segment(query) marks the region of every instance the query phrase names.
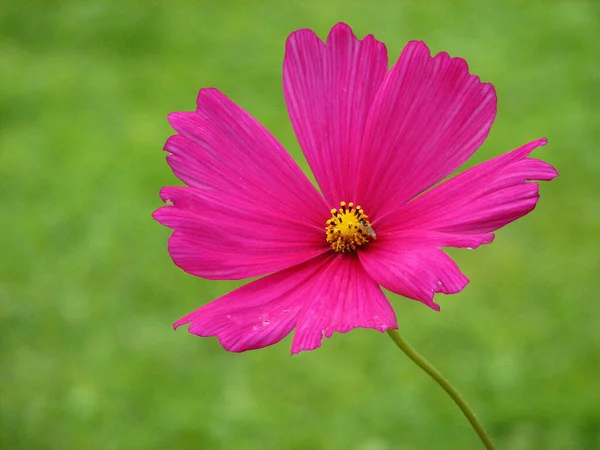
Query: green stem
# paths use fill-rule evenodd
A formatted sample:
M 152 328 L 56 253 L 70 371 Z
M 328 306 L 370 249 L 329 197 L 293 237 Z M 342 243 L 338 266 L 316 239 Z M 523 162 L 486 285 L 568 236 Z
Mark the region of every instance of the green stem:
M 398 347 L 414 362 L 437 382 L 448 394 L 461 410 L 474 429 L 483 444 L 487 450 L 494 450 L 494 447 L 489 436 L 481 424 L 476 417 L 474 413 L 461 395 L 439 371 L 433 366 L 407 343 L 397 330 L 388 328 L 387 333 Z

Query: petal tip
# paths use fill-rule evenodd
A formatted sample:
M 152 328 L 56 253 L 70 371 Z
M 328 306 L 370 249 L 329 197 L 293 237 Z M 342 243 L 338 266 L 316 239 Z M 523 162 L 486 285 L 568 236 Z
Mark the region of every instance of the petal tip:
M 190 320 L 186 320 L 186 317 L 185 317 L 183 318 L 182 318 L 173 323 L 173 330 L 176 330 L 183 325 L 184 325 L 190 322 Z
M 157 209 L 151 213 L 151 217 L 158 222 L 161 223 L 162 211 L 162 210 L 164 207 L 164 206 Z
M 328 35 L 325 42 L 326 46 L 335 45 L 335 41 L 346 44 L 353 43 L 359 41 L 355 34 L 350 26 L 343 22 L 339 22 L 333 26 Z
M 333 32 L 340 32 L 338 31 L 348 32 L 348 31 L 352 32 L 352 28 L 347 24 L 343 22 L 340 21 L 333 26 L 330 32 L 330 36 Z
M 318 343 L 316 342 L 311 343 L 313 344 L 292 342 L 292 345 L 290 350 L 290 354 L 292 355 L 296 355 L 304 351 L 311 351 L 321 347 L 322 345 L 322 341 L 323 337 L 322 336 Z
M 297 45 L 297 42 L 306 39 L 311 40 L 315 40 L 322 44 L 322 42 L 313 30 L 309 28 L 300 28 L 290 33 L 287 37 L 285 46 L 286 48 L 286 53 L 290 51 L 293 46 Z
M 409 50 L 414 52 L 417 51 L 425 52 L 427 57 L 431 57 L 431 52 L 429 48 L 425 42 L 421 40 L 410 40 L 405 46 L 403 50 L 403 52 Z

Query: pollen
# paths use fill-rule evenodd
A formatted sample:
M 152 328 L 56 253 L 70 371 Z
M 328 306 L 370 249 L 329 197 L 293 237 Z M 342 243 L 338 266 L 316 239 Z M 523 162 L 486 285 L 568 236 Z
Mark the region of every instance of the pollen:
M 334 251 L 346 253 L 355 251 L 369 242 L 376 239 L 376 234 L 368 221 L 368 217 L 360 206 L 356 205 L 352 202 L 348 203 L 342 201 L 339 208 L 330 210 L 332 217 L 327 221 L 326 234 L 326 240 Z

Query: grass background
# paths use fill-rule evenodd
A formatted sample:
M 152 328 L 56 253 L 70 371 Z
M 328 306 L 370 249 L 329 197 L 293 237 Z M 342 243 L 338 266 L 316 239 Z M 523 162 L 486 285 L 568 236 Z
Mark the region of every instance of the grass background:
M 599 257 L 600 91 L 600 5 L 594 1 L 365 1 L 215 2 L 5 1 L 0 12 L 0 191 L 3 195 L 0 265 L 0 447 L 8 449 L 145 449 L 180 448 L 225 449 L 471 449 L 479 445 L 467 422 L 438 387 L 397 351 L 388 338 L 368 329 L 335 336 L 316 351 L 289 357 L 290 339 L 264 350 L 239 354 L 223 352 L 215 339 L 203 339 L 171 330 L 172 321 L 240 283 L 203 281 L 174 267 L 165 249 L 169 231 L 151 220 L 161 186 L 177 183 L 164 161 L 162 146 L 171 131 L 164 116 L 169 112 L 193 109 L 198 88 L 216 86 L 268 127 L 300 161 L 301 155 L 285 111 L 280 82 L 284 40 L 292 30 L 308 26 L 324 37 L 334 23 L 345 20 L 361 37 L 370 32 L 386 43 L 393 60 L 408 39 L 424 39 L 432 49 L 467 58 L 472 71 L 496 86 L 500 109 L 491 136 L 469 164 L 487 159 L 545 134 L 551 143 L 535 154 L 557 166 L 562 177 L 541 187 L 542 199 L 535 213 L 497 233 L 496 243 L 474 251 L 451 252 L 472 281 L 462 294 L 439 298 L 443 311 L 436 314 L 420 304 L 397 297 L 392 298 L 404 336 L 445 373 L 467 398 L 502 449 L 600 449 L 600 306 L 598 300 Z

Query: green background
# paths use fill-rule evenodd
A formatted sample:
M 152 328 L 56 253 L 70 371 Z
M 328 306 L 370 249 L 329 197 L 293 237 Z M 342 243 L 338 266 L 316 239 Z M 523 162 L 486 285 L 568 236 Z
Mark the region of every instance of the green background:
M 326 340 L 318 351 L 289 356 L 290 339 L 260 351 L 229 355 L 214 340 L 171 331 L 172 321 L 241 283 L 205 281 L 182 272 L 171 262 L 165 246 L 170 231 L 151 220 L 161 186 L 178 183 L 165 163 L 162 145 L 171 132 L 165 114 L 193 109 L 198 88 L 216 86 L 262 122 L 301 161 L 282 97 L 281 69 L 285 37 L 296 28 L 311 27 L 323 38 L 337 21 L 348 22 L 359 37 L 372 33 L 386 44 L 393 61 L 408 39 L 424 39 L 432 50 L 466 58 L 473 73 L 496 85 L 500 109 L 490 136 L 469 166 L 545 135 L 551 143 L 535 154 L 557 166 L 561 177 L 541 187 L 542 198 L 536 212 L 498 232 L 495 244 L 473 251 L 451 251 L 472 282 L 461 294 L 438 298 L 443 310 L 437 314 L 419 303 L 392 297 L 403 334 L 461 390 L 501 449 L 600 449 L 600 306 L 598 302 L 599 257 L 600 89 L 600 6 L 596 1 L 422 2 L 382 1 L 188 2 L 32 2 L 5 1 L 0 11 L 0 180 L 2 200 L 0 278 L 0 447 L 8 449 L 160 449 L 164 448 L 249 449 L 479 449 L 475 434 L 446 395 L 382 335 L 372 330 L 358 330 Z

